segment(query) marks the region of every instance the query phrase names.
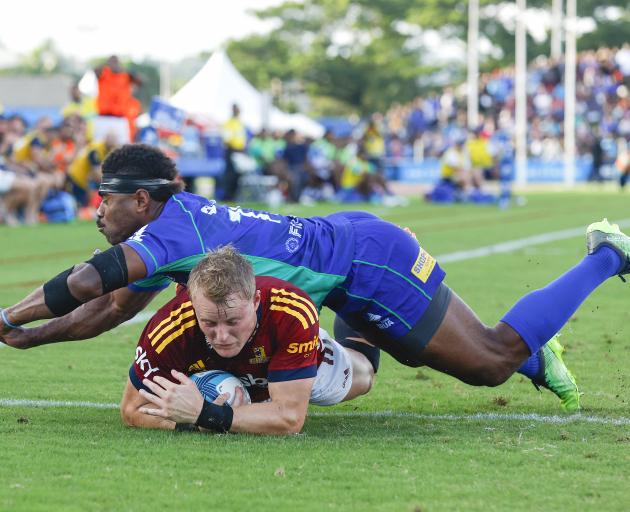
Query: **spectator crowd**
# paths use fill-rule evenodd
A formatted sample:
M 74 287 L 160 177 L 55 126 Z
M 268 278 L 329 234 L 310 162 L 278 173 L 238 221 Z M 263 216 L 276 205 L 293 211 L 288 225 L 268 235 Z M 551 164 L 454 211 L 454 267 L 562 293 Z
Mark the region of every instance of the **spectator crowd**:
M 617 143 L 630 140 L 630 45 L 626 44 L 620 49 L 603 48 L 580 53 L 577 60 L 576 103 L 576 138 L 578 154 L 592 154 L 594 144 L 599 143 L 610 158 L 617 157 Z M 429 157 L 440 157 L 466 127 L 466 88 L 464 84 L 460 88 L 446 87 L 440 92 L 416 99 L 412 104 L 393 105 L 382 118 L 383 131 L 388 141 L 388 156 L 411 156 L 418 160 Z M 540 56 L 529 65 L 527 76 L 527 147 L 529 156 L 549 160 L 562 159 L 564 128 L 564 62 Z M 489 136 L 501 131 L 511 138 L 515 127 L 515 103 L 514 68 L 509 67 L 482 74 L 479 83 L 479 99 L 480 129 Z
M 99 97 L 88 102 L 74 85 L 62 122 L 55 126 L 45 117 L 29 128 L 19 115 L 0 117 L 0 220 L 8 224 L 37 223 L 44 212 L 48 218 L 63 214 L 69 201 L 77 203 L 83 216 L 92 217 L 99 200 L 95 192 L 100 179 L 100 164 L 108 152 L 123 140 L 112 131 L 94 139 L 93 122 L 95 115 L 109 115 L 124 119 L 129 126 L 130 139 L 159 144 L 173 157 L 186 152 L 223 160 L 223 174 L 217 178 L 217 198 L 229 201 L 245 199 L 310 203 L 318 201 L 369 201 L 393 206 L 405 202 L 391 191 L 387 178 L 400 160 L 441 159 L 441 180 L 460 189 L 479 188 L 486 179 L 506 178 L 500 166 L 512 156 L 512 141 L 515 125 L 514 68 L 502 68 L 480 75 L 479 126 L 467 128 L 465 87 L 448 87 L 405 104 L 393 104 L 384 114 L 376 113 L 343 134 L 333 127 L 314 140 L 292 130 L 283 133 L 264 129 L 256 134 L 249 133 L 240 119 L 239 105 L 233 105 L 232 116 L 220 130 L 220 151 L 203 149 L 207 128 L 188 119 L 180 134 L 168 133 L 168 144 L 159 138 L 159 130 L 136 130 L 140 106 L 132 91 L 143 83 L 141 78 L 125 71 L 114 56 L 96 70 L 100 88 Z M 625 186 L 630 170 L 628 152 L 630 137 L 630 45 L 617 49 L 604 48 L 579 53 L 577 63 L 576 116 L 577 152 L 593 159 L 591 179 L 600 180 L 603 165 L 616 162 Z M 530 157 L 546 160 L 561 160 L 563 149 L 564 95 L 564 62 L 540 56 L 530 64 L 527 76 L 527 150 Z M 194 187 L 193 179 L 186 179 L 188 187 Z

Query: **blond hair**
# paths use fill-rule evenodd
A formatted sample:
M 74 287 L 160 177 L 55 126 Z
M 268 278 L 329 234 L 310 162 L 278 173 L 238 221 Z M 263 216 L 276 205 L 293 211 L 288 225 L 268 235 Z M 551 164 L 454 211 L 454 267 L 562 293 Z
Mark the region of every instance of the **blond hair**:
M 255 277 L 252 265 L 230 244 L 209 252 L 191 271 L 188 281 L 189 292 L 191 296 L 202 296 L 218 305 L 225 305 L 229 297 L 235 294 L 246 300 L 253 299 L 256 288 Z

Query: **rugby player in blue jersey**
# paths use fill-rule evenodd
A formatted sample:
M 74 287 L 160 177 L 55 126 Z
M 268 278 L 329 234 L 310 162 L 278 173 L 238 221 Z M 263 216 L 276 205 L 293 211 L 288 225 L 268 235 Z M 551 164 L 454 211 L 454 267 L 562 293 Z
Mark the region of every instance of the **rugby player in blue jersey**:
M 443 283 L 445 273 L 429 253 L 401 229 L 366 212 L 342 212 L 323 217 L 298 218 L 227 206 L 182 191 L 174 163 L 154 147 L 128 144 L 112 152 L 104 162 L 97 226 L 113 247 L 59 274 L 14 306 L 1 311 L 0 333 L 4 342 L 19 349 L 66 340 L 91 338 L 116 326 L 142 310 L 157 293 L 173 281 L 185 284 L 190 270 L 211 249 L 231 243 L 252 263 L 257 275 L 269 275 L 287 280 L 306 291 L 318 306 L 327 306 L 337 313 L 335 336 L 341 344 L 362 351 L 377 370 L 379 347 L 407 366 L 427 365 L 472 385 L 497 386 L 518 370 L 559 396 L 566 410 L 578 410 L 579 394 L 575 381 L 561 359 L 562 349 L 554 336 L 584 300 L 600 283 L 614 275 L 630 272 L 630 239 L 604 221 L 587 228 L 588 254 L 580 263 L 543 289 L 527 294 L 493 327 L 485 326 L 459 297 Z M 57 317 L 50 322 L 30 329 L 17 328 L 34 320 Z M 363 337 L 378 348 L 360 342 Z

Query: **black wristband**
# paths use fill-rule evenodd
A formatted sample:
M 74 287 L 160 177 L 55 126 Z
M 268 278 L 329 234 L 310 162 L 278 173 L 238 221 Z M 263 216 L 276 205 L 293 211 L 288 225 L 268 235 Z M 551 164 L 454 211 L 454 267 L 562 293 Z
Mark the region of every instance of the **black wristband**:
M 217 405 L 206 400 L 204 400 L 203 407 L 195 424 L 200 427 L 217 432 L 228 432 L 232 424 L 233 418 L 233 409 L 229 404 Z
M 199 432 L 199 428 L 197 425 L 189 423 L 176 423 L 175 427 L 175 431 L 182 432 Z

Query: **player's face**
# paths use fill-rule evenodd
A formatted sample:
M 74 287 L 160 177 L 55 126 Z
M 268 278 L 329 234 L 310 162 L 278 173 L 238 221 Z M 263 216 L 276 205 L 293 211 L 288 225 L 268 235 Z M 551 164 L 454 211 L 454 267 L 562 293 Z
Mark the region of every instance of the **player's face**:
M 204 297 L 193 297 L 192 300 L 200 328 L 206 337 L 207 343 L 222 357 L 229 358 L 238 355 L 253 334 L 257 321 L 256 312 L 260 302 L 260 292 L 257 290 L 253 299 L 245 299 L 235 294 L 229 296 L 225 305 L 218 305 Z
M 97 218 L 96 223 L 99 230 L 106 238 L 109 243 L 113 245 L 123 242 L 143 225 L 143 220 L 139 215 L 136 208 L 136 202 L 132 194 L 104 194 L 100 205 L 97 211 Z

